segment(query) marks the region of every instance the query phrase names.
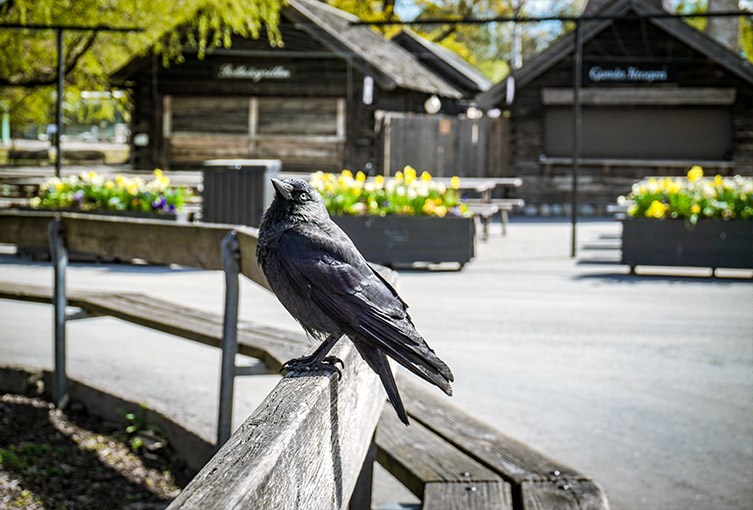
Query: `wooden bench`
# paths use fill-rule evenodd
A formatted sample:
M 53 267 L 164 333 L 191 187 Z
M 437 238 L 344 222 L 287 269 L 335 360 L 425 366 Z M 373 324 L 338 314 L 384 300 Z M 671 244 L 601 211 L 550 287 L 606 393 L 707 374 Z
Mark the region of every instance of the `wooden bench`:
M 469 209 L 479 220 L 481 224 L 482 240 L 488 240 L 488 226 L 491 219 L 497 214 L 499 214 L 502 227 L 502 235 L 506 235 L 509 221 L 509 212 L 516 208 L 524 207 L 525 203 L 524 199 L 508 198 L 502 199 L 489 199 L 488 201 L 480 200 L 466 200 L 465 202 Z
M 30 164 L 34 164 L 38 165 L 43 164 L 48 164 L 50 159 L 48 148 L 34 149 L 11 148 L 8 152 L 8 162 L 15 165 Z
M 342 382 L 335 377 L 286 377 L 183 491 L 170 508 L 248 507 L 253 508 L 336 507 L 369 508 L 371 489 L 371 471 L 374 458 L 420 499 L 426 509 L 460 509 L 609 508 L 603 490 L 589 478 L 537 452 L 453 407 L 446 399 L 409 378 L 397 377 L 413 425 L 407 428 L 397 420 L 391 408 L 383 408 L 384 394 L 376 375 L 362 362 L 349 342 L 340 342 L 335 353 L 346 362 Z M 210 247 L 227 228 L 215 225 L 190 226 L 150 220 L 89 218 L 63 214 L 69 245 L 108 255 L 119 252 L 121 260 L 133 257 L 164 263 L 168 258 L 182 264 L 217 269 L 219 256 Z M 138 293 L 121 294 L 70 290 L 67 303 L 91 314 L 110 316 L 214 346 L 221 346 L 223 318 Z M 269 370 L 277 370 L 285 360 L 304 354 L 310 347 L 302 335 L 246 320 L 238 327 L 238 352 L 261 359 Z M 50 214 L 0 212 L 0 242 L 42 242 Z M 53 289 L 0 281 L 0 298 L 50 303 Z M 253 252 L 255 230 L 240 228 L 241 270 L 262 285 L 266 283 L 248 254 Z M 151 245 L 158 238 L 162 249 Z M 136 232 L 143 240 L 133 242 Z M 188 245 L 188 254 L 178 255 Z

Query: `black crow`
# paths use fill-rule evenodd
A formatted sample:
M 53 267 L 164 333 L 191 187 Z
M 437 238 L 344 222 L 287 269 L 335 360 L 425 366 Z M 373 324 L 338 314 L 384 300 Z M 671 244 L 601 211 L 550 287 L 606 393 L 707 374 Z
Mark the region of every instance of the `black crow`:
M 415 374 L 437 386 L 450 396 L 453 377 L 450 369 L 433 351 L 416 330 L 407 311 L 408 307 L 392 286 L 368 264 L 349 238 L 330 218 L 320 194 L 308 182 L 298 179 L 272 180 L 276 192 L 274 200 L 263 216 L 259 230 L 257 259 L 273 291 L 284 306 L 312 338 L 323 343 L 309 356 L 291 360 L 283 366 L 290 371 L 335 370 L 338 359 L 326 355 L 343 334 L 348 336 L 363 359 L 380 377 L 388 396 L 400 419 L 407 425 L 408 419 L 386 357 L 388 355 Z

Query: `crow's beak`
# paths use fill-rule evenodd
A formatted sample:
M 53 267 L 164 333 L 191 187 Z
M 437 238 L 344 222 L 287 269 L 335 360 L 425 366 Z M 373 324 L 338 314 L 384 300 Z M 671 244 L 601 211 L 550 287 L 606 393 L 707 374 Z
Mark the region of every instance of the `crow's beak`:
M 271 180 L 276 191 L 278 195 L 287 200 L 291 200 L 292 198 L 291 192 L 292 188 L 291 186 L 277 179 L 273 178 Z

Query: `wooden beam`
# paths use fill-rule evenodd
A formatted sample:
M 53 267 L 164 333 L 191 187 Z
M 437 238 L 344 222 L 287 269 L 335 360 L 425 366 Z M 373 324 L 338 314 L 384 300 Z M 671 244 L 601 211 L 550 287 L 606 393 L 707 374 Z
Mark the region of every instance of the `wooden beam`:
M 0 242 L 12 244 L 28 248 L 47 248 L 46 231 L 48 223 L 58 214 L 63 218 L 68 251 L 98 255 L 105 258 L 125 260 L 140 259 L 153 264 L 173 264 L 217 270 L 222 269 L 220 257 L 220 241 L 232 229 L 238 231 L 242 254 L 241 269 L 244 275 L 265 288 L 269 287 L 256 261 L 255 253 L 258 230 L 250 227 L 202 223 L 186 223 L 171 221 L 73 213 L 60 213 L 10 210 L 0 212 Z
M 362 361 L 350 342 L 340 342 L 331 353 L 343 359 L 345 366 L 341 381 L 335 375 L 288 376 L 281 381 L 256 410 L 172 503 L 169 509 L 244 508 L 306 508 L 335 509 L 346 508 L 362 466 L 384 403 L 384 394 L 378 376 Z
M 595 106 L 601 105 L 608 106 L 667 106 L 690 105 L 696 106 L 733 105 L 736 99 L 736 88 L 687 87 L 683 88 L 587 88 L 581 89 L 581 104 Z M 553 106 L 570 106 L 573 102 L 573 90 L 569 88 L 543 88 L 541 92 L 542 104 Z

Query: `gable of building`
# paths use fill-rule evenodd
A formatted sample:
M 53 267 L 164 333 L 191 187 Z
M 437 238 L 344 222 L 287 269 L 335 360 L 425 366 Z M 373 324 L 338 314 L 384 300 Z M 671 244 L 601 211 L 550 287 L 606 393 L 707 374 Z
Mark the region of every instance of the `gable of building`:
M 722 68 L 753 86 L 753 65 L 703 33 L 690 26 L 678 18 L 648 17 L 647 23 L 657 28 L 674 40 L 707 58 Z M 560 64 L 566 59 L 571 59 L 575 49 L 575 34 L 571 31 L 558 39 L 548 48 L 533 58 L 513 75 L 518 89 L 522 88 Z M 660 0 L 620 0 L 609 3 L 600 3 L 596 0 L 598 10 L 590 10 L 590 16 L 617 16 L 646 15 L 662 12 Z M 591 41 L 612 28 L 618 20 L 612 19 L 595 19 L 582 22 L 582 43 L 584 47 Z M 504 80 L 476 98 L 483 107 L 491 108 L 504 103 L 507 91 L 507 84 Z M 651 41 L 645 40 L 640 43 L 645 46 L 649 46 Z M 622 52 L 627 53 L 623 47 Z

